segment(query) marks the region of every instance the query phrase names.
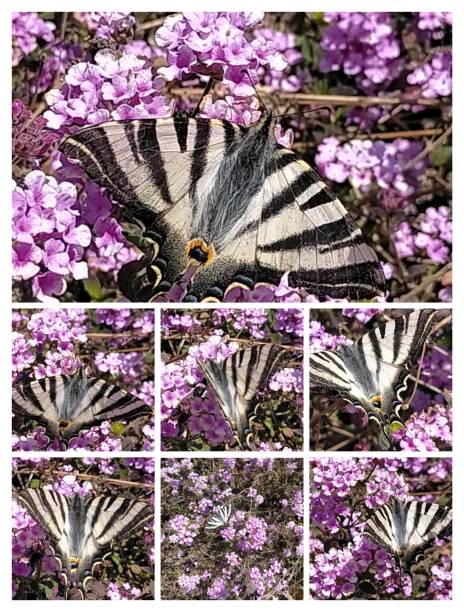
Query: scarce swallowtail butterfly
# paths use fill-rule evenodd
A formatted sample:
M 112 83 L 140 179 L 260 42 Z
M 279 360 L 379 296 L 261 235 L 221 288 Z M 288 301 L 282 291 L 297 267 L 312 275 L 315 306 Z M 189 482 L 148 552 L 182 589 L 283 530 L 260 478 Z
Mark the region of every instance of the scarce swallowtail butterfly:
M 274 371 L 283 351 L 276 345 L 255 345 L 238 351 L 220 363 L 210 360 L 197 363 L 211 387 L 217 399 L 220 409 L 242 447 L 249 446 L 252 436 L 249 426 L 250 420 L 251 403 L 257 392 L 265 383 Z
M 118 276 L 121 289 L 131 301 L 161 300 L 176 281 L 183 279 L 184 292 L 179 300 L 244 301 L 243 292 L 261 284 L 277 285 L 284 273 L 289 272 L 289 283 L 319 297 L 365 299 L 383 293 L 385 284 L 383 273 L 374 250 L 365 243 L 360 230 L 351 219 L 342 204 L 307 163 L 295 153 L 277 144 L 274 133 L 275 119 L 266 113 L 256 125 L 247 127 L 216 119 L 176 117 L 171 118 L 116 121 L 85 128 L 66 138 L 60 147 L 61 152 L 81 165 L 89 177 L 109 192 L 132 220 L 146 228 L 145 257 L 124 267 Z
M 31 418 L 43 425 L 54 439 L 58 439 L 64 444 L 84 430 L 107 421 L 132 421 L 142 416 L 150 415 L 151 411 L 144 401 L 101 379 L 87 377 L 82 369 L 70 376 L 62 375 L 36 380 L 22 384 L 15 385 L 12 392 L 13 414 L 18 417 Z
M 109 496 L 85 497 L 76 494 L 71 497 L 46 489 L 26 489 L 16 491 L 14 495 L 18 503 L 25 508 L 32 517 L 42 528 L 50 539 L 55 554 L 61 565 L 61 570 L 65 581 L 67 596 L 70 589 L 78 590 L 84 599 L 86 587 L 96 566 L 109 554 L 113 540 L 124 540 L 136 532 L 142 533 L 142 527 L 153 518 L 153 508 L 146 502 L 113 495 Z
M 334 350 L 323 350 L 310 354 L 310 383 L 313 391 L 318 390 L 337 393 L 350 403 L 363 409 L 369 418 L 379 424 L 379 436 L 378 443 L 381 450 L 388 450 L 392 448 L 391 433 L 404 426 L 399 413 L 404 404 L 403 395 L 407 389 L 411 368 L 415 366 L 434 324 L 436 311 L 428 310 L 415 310 L 405 315 L 381 324 L 372 331 L 365 334 L 352 345 L 340 345 Z
M 223 527 L 227 526 L 230 516 L 232 508 L 231 504 L 227 504 L 222 506 L 215 512 L 210 516 L 205 526 L 205 530 L 209 531 L 223 528 Z
M 392 554 L 406 571 L 415 561 L 416 557 L 426 549 L 433 547 L 435 538 L 445 538 L 450 535 L 452 526 L 452 510 L 435 503 L 412 501 L 404 502 L 394 498 L 389 503 L 377 509 L 365 524 L 364 535 L 378 544 Z

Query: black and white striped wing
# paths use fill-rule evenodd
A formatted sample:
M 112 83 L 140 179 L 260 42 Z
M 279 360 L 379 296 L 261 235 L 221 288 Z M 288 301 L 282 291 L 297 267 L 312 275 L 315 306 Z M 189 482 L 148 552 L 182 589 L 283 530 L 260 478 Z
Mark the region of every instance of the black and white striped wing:
M 343 360 L 335 350 L 322 350 L 310 354 L 309 361 L 309 377 L 312 390 L 323 390 L 336 391 L 342 394 L 349 394 L 351 387 L 350 374 Z
M 212 361 L 197 362 L 214 392 L 224 416 L 237 436 L 243 446 L 246 442 L 246 434 L 248 427 L 248 415 L 251 401 L 255 396 L 258 389 L 263 386 L 273 372 L 282 353 L 281 349 L 273 345 L 254 345 L 254 346 L 238 351 L 220 363 Z
M 232 507 L 230 503 L 222 506 L 214 513 L 210 516 L 205 527 L 205 530 L 214 530 L 219 529 L 225 527 L 228 523 L 230 516 Z
M 61 147 L 62 152 L 80 162 L 89 176 L 108 190 L 133 216 L 152 228 L 152 238 L 155 244 L 152 262 L 141 281 L 132 265 L 143 298 L 166 291 L 193 263 L 196 269 L 187 299 L 221 298 L 234 286 L 248 288 L 259 282 L 277 284 L 283 273 L 290 272 L 290 282 L 318 296 L 362 298 L 380 294 L 384 289 L 384 277 L 374 251 L 364 243 L 360 232 L 341 204 L 309 166 L 293 152 L 276 145 L 273 130 L 274 122 L 270 115 L 248 129 L 225 121 L 179 118 L 114 122 L 84 129 L 65 140 Z
M 24 417 L 28 416 L 33 418 L 44 425 L 52 435 L 68 438 L 85 428 L 100 424 L 104 421 L 131 420 L 150 413 L 149 407 L 144 402 L 116 386 L 96 378 L 87 378 L 79 372 L 72 376 L 59 376 L 46 378 L 18 385 L 13 388 L 13 412 Z
M 427 502 L 402 502 L 393 498 L 390 503 L 379 508 L 365 524 L 364 534 L 397 557 L 404 561 L 406 566 L 411 565 L 416 557 L 420 552 L 433 545 L 435 538 L 444 538 L 450 534 L 452 525 L 452 510 L 441 505 Z
M 69 545 L 70 521 L 69 514 L 69 505 L 70 499 L 63 495 L 52 490 L 46 489 L 29 489 L 31 488 L 13 492 L 14 496 L 19 504 L 25 508 L 32 517 L 40 526 L 48 536 L 55 553 L 61 564 L 62 572 L 68 582 L 71 576 L 71 553 Z
M 415 310 L 390 321 L 381 323 L 372 331 L 364 335 L 355 345 L 359 351 L 360 358 L 372 359 L 376 362 L 386 363 L 398 367 L 414 362 L 421 354 L 423 347 L 431 332 L 436 319 L 437 311 L 426 309 L 424 310 Z

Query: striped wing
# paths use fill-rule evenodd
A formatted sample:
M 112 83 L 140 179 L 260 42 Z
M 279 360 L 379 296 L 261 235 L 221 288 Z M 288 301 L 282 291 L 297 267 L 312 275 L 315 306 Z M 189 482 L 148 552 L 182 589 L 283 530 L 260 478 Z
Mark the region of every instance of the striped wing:
M 343 360 L 335 350 L 323 350 L 310 354 L 309 360 L 309 373 L 311 388 L 315 390 L 323 390 L 336 391 L 345 395 L 350 393 L 352 384 L 350 374 Z
M 364 534 L 390 552 L 405 563 L 408 568 L 420 552 L 433 545 L 435 538 L 445 538 L 451 533 L 452 521 L 452 510 L 437 504 L 426 502 L 402 502 L 393 498 L 390 503 L 379 508 L 365 524 Z
M 144 402 L 114 385 L 108 384 L 101 379 L 84 377 L 83 373 L 79 372 L 72 376 L 59 376 L 42 379 L 19 385 L 13 388 L 13 412 L 18 415 L 33 418 L 45 426 L 50 433 L 56 437 L 69 438 L 85 428 L 100 424 L 104 421 L 133 420 L 141 416 L 150 414 L 150 410 Z
M 85 129 L 67 138 L 61 146 L 62 152 L 80 162 L 89 176 L 107 189 L 133 216 L 152 229 L 151 238 L 155 244 L 151 263 L 144 272 L 131 265 L 130 270 L 144 299 L 165 291 L 193 265 L 196 271 L 186 299 L 222 298 L 233 286 L 248 288 L 259 282 L 277 284 L 284 272 L 290 272 L 290 282 L 318 296 L 366 298 L 384 291 L 384 278 L 374 251 L 364 243 L 359 228 L 352 222 L 343 206 L 308 165 L 294 153 L 276 145 L 273 130 L 275 121 L 269 116 L 250 128 L 244 128 L 226 121 L 178 118 L 113 122 Z
M 279 348 L 273 345 L 255 345 L 235 353 L 220 363 L 212 361 L 198 362 L 200 368 L 214 391 L 223 414 L 243 446 L 246 442 L 248 425 L 248 415 L 251 402 L 255 396 L 258 389 L 263 386 L 274 370 L 282 352 Z
M 207 522 L 205 529 L 208 530 L 213 530 L 225 527 L 229 520 L 232 508 L 231 504 L 227 504 L 220 507 L 217 512 L 211 515 Z
M 93 569 L 109 549 L 113 539 L 124 539 L 139 529 L 153 517 L 153 509 L 145 502 L 114 496 L 100 496 L 88 501 L 77 494 L 70 498 L 51 490 L 43 489 L 25 489 L 15 493 L 18 502 L 22 505 L 49 536 L 62 567 L 62 571 L 67 583 L 73 584 L 83 591 L 87 579 L 91 577 Z

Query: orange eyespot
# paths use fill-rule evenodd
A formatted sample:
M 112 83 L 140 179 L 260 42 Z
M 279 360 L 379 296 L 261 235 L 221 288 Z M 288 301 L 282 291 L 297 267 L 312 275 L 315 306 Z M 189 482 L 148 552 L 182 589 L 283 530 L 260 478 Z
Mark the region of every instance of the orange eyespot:
M 186 252 L 188 257 L 193 260 L 196 264 L 205 266 L 205 267 L 211 264 L 215 258 L 216 254 L 215 250 L 213 245 L 208 246 L 204 240 L 200 238 L 197 238 L 190 241 L 187 245 Z
M 382 400 L 381 396 L 377 395 L 378 396 L 372 396 L 370 399 L 372 405 L 376 408 L 381 408 L 382 406 Z
M 70 422 L 71 421 L 65 420 L 61 420 L 59 423 L 59 428 L 61 429 L 63 429 L 67 428 Z

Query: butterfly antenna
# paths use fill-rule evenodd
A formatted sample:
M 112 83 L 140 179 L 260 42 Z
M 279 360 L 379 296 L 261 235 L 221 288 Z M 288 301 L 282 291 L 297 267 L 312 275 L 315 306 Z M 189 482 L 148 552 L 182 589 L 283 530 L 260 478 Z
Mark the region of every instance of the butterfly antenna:
M 284 117 L 286 118 L 288 117 L 305 115 L 305 114 L 324 110 L 328 112 L 329 116 L 331 116 L 333 111 L 333 109 L 329 106 L 325 105 L 293 113 L 284 113 L 280 115 L 276 115 L 274 118 L 276 119 Z
M 191 115 L 191 117 L 195 117 L 201 109 L 201 105 L 205 97 L 207 96 L 211 89 L 215 81 L 215 77 L 211 76 L 208 81 L 196 106 Z
M 246 68 L 244 72 L 248 77 L 250 81 L 250 83 L 254 90 L 257 98 L 265 113 L 269 115 L 269 112 L 263 100 L 257 90 L 250 73 Z

